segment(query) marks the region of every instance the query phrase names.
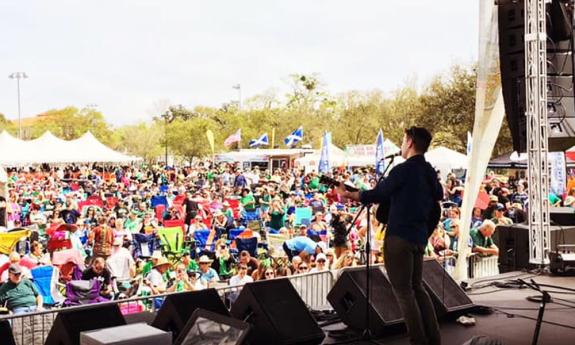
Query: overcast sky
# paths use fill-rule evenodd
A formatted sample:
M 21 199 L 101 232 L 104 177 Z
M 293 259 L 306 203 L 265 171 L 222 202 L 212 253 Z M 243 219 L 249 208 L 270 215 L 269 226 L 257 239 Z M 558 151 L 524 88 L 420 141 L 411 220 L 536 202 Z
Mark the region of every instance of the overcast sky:
M 232 85 L 240 83 L 244 99 L 270 89 L 285 91 L 288 75 L 295 73 L 318 73 L 330 92 L 379 89 L 390 92 L 416 77 L 420 85 L 455 63 L 469 64 L 477 59 L 478 2 L 469 0 L 346 0 L 205 0 L 201 1 L 189 0 L 2 0 L 0 4 L 0 30 L 2 37 L 0 48 L 0 112 L 12 119 L 17 119 L 16 81 L 7 78 L 12 72 L 23 71 L 30 76 L 21 85 L 23 117 L 32 116 L 49 109 L 72 105 L 81 107 L 94 103 L 112 124 L 120 125 L 149 119 L 160 100 L 168 100 L 173 104 L 217 106 L 238 98 Z

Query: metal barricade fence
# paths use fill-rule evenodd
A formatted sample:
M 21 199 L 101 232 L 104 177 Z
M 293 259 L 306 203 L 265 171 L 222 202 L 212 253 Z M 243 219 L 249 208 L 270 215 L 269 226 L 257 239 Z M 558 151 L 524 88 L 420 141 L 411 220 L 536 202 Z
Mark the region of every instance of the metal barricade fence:
M 32 313 L 0 316 L 0 321 L 8 320 L 11 324 L 15 340 L 18 345 L 43 345 L 58 313 L 61 309 L 52 309 Z M 300 274 L 278 279 L 288 279 L 308 307 L 314 310 L 321 310 L 332 309 L 327 300 L 327 296 L 339 276 L 340 270 Z M 123 314 L 127 315 L 144 311 L 155 313 L 156 307 L 154 300 L 170 295 L 170 293 L 160 295 L 144 296 L 108 302 L 104 303 L 118 304 Z M 473 268 L 473 274 L 489 275 L 497 274 L 497 256 L 484 258 L 476 257 L 470 258 L 470 264 Z M 230 302 L 241 292 L 242 286 L 222 286 L 215 288 L 226 305 L 230 308 Z M 66 310 L 74 309 L 79 310 L 93 308 L 93 304 L 66 308 Z M 373 265 L 379 267 L 383 265 Z

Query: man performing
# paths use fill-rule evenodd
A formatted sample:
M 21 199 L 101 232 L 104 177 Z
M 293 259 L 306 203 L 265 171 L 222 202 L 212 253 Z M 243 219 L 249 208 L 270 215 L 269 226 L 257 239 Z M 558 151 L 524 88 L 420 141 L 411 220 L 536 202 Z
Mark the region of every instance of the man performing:
M 411 344 L 418 345 L 428 344 L 433 345 L 441 343 L 438 323 L 431 300 L 422 284 L 422 270 L 424 249 L 428 241 L 430 224 L 427 224 L 439 219 L 434 214 L 436 208 L 434 204 L 443 198 L 443 189 L 432 166 L 425 161 L 424 155 L 430 144 L 432 137 L 427 129 L 420 127 L 411 127 L 405 131 L 401 147 L 401 155 L 406 161 L 393 168 L 386 179 L 371 190 L 360 192 L 347 192 L 341 182 L 337 190 L 339 195 L 367 204 L 389 204 L 389 211 L 384 249 L 385 265 L 390 282 L 402 312 L 409 335 Z

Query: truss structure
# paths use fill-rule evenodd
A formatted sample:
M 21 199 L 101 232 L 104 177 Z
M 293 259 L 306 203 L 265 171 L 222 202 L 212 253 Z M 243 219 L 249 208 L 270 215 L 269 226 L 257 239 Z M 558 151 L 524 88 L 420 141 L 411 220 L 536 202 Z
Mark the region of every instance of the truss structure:
M 547 254 L 550 248 L 549 184 L 548 146 L 547 101 L 547 64 L 546 43 L 547 39 L 546 30 L 546 0 L 525 0 L 525 67 L 527 138 L 528 164 L 528 190 L 529 202 L 528 207 L 530 251 L 530 263 L 544 265 L 548 263 Z

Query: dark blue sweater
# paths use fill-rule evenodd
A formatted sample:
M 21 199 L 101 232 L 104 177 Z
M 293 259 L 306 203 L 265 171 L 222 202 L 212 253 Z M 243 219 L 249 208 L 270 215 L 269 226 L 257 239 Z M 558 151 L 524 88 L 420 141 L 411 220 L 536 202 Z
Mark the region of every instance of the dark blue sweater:
M 389 202 L 390 206 L 388 220 L 387 235 L 395 235 L 415 244 L 426 245 L 428 239 L 427 232 L 427 222 L 433 203 L 443 199 L 443 189 L 432 166 L 426 161 L 423 155 L 416 155 L 393 168 L 387 177 L 372 190 L 360 192 L 360 201 L 364 204 Z

